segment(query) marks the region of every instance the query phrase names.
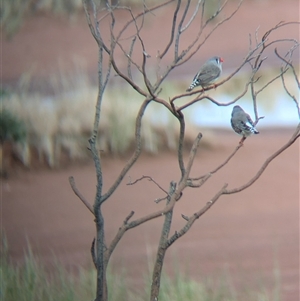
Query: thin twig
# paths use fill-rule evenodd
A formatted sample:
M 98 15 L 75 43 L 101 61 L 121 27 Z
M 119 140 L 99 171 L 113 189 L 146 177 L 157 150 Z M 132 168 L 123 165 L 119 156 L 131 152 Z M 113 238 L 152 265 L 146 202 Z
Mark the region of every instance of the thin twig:
M 146 179 L 152 182 L 161 190 L 166 194 L 168 195 L 168 192 L 157 183 L 153 178 L 149 176 L 144 176 L 143 174 L 143 176 L 139 178 L 132 182 L 130 181 L 131 182 L 127 183 L 127 185 L 133 185 L 140 181 L 143 181 L 141 180 Z
M 177 32 L 175 40 L 174 53 L 174 61 L 177 62 L 178 60 L 179 43 L 180 39 L 182 26 L 189 8 L 191 0 L 187 0 L 183 14 L 179 23 L 178 26 Z M 182 2 L 180 0 L 178 1 Z
M 123 223 L 125 225 L 129 223 L 127 222 L 131 219 L 135 212 L 133 211 L 131 211 L 127 217 L 125 219 Z
M 85 198 L 80 192 L 76 186 L 75 180 L 73 176 L 70 176 L 69 178 L 69 182 L 71 187 L 73 191 L 83 203 L 89 210 L 94 216 L 94 211 L 92 206 Z
M 182 33 L 189 28 L 189 27 L 194 20 L 198 13 L 200 6 L 200 5 L 203 0 L 198 0 L 197 5 L 192 16 L 185 26 L 181 28 L 180 34 L 181 33 Z
M 128 54 L 128 61 L 127 70 L 128 76 L 131 81 L 133 80 L 131 70 L 131 65 L 132 59 L 131 61 L 134 46 L 136 39 L 136 35 L 132 40 L 131 47 L 130 45 L 130 50 Z
M 180 181 L 179 184 L 179 188 L 180 186 L 181 185 L 188 186 L 188 181 L 190 173 L 194 160 L 195 157 L 202 137 L 202 133 L 198 133 L 198 134 L 194 142 L 190 151 L 188 162 L 186 167 L 184 175 L 182 176 Z
M 289 68 L 291 68 L 296 82 L 299 90 L 300 88 L 300 83 L 297 76 L 295 69 L 291 62 L 280 56 L 277 50 L 277 48 L 274 49 L 275 53 L 279 59 L 281 59 L 286 65 L 284 71 L 284 67 L 280 67 L 282 71 L 280 75 L 281 77 L 283 87 L 290 98 L 292 99 L 296 106 L 299 119 L 300 119 L 300 111 L 299 102 L 295 96 L 291 94 L 287 87 L 285 83 L 284 74 L 288 69 Z M 297 48 L 299 45 L 298 43 Z
M 209 21 L 207 21 L 203 27 L 201 27 L 197 35 L 194 40 L 186 49 L 182 51 L 178 58 L 176 66 L 179 66 L 183 64 L 192 58 L 204 44 L 207 40 L 213 33 L 215 31 L 223 24 L 229 20 L 236 14 L 240 7 L 243 1 L 244 0 L 241 0 L 234 11 L 227 17 L 218 22 L 210 31 L 204 38 L 203 41 L 198 44 L 193 52 L 188 55 L 185 59 L 183 59 L 190 50 L 195 46 L 202 34 L 204 28 L 205 28 Z M 227 0 L 222 7 L 222 10 L 226 4 L 227 4 L 228 0 Z
M 117 188 L 127 173 L 137 160 L 141 152 L 141 124 L 143 115 L 147 107 L 151 100 L 147 99 L 145 99 L 141 106 L 136 119 L 135 134 L 135 150 L 131 157 L 124 167 L 112 186 L 109 189 L 101 198 L 101 202 L 103 202 L 109 198 Z
M 172 23 L 171 34 L 170 39 L 164 51 L 163 51 L 159 56 L 160 61 L 165 55 L 168 51 L 173 42 L 174 38 L 175 29 L 176 25 L 177 15 L 181 4 L 181 0 L 178 0 L 177 3 L 177 5 L 173 15 L 173 19 Z
M 175 231 L 174 235 L 171 236 L 166 245 L 166 248 L 170 247 L 174 242 L 188 232 L 188 231 L 192 226 L 197 219 L 211 208 L 212 206 L 220 197 L 226 190 L 226 186 L 227 188 L 228 184 L 224 184 L 222 188 L 218 191 L 212 199 L 208 202 L 206 204 L 201 210 L 195 213 L 190 217 L 187 216 L 182 214 L 183 220 L 184 218 L 187 222 L 184 226 L 180 231 Z
M 282 147 L 271 155 L 264 163 L 253 178 L 251 179 L 245 184 L 237 188 L 232 189 L 228 190 L 225 191 L 224 194 L 231 194 L 239 192 L 243 190 L 244 190 L 250 186 L 256 181 L 258 180 L 258 179 L 270 163 L 279 155 L 285 150 L 293 144 L 300 136 L 300 123 L 299 123 L 294 133 L 288 142 L 282 146 Z

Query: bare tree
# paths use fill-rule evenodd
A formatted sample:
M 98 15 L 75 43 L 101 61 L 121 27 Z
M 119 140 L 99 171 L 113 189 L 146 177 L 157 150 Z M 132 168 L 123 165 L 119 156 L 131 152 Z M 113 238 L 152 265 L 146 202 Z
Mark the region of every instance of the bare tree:
M 192 1 L 171 0 L 149 8 L 143 1 L 143 8 L 140 13 L 135 13 L 131 8 L 119 5 L 111 6 L 107 0 L 105 8 L 95 4 L 94 0 L 82 0 L 89 28 L 98 46 L 98 82 L 99 90 L 96 107 L 93 132 L 89 140 L 90 149 L 96 169 L 97 187 L 93 205 L 78 191 L 73 176 L 69 179 L 73 191 L 92 213 L 95 219 L 96 229 L 96 237 L 92 243 L 91 252 L 94 264 L 97 270 L 97 284 L 96 301 L 106 301 L 108 297 L 106 278 L 106 272 L 109 261 L 112 254 L 125 232 L 155 218 L 163 218 L 164 221 L 156 255 L 152 278 L 150 301 L 158 300 L 162 268 L 166 252 L 171 245 L 188 231 L 197 219 L 210 209 L 222 195 L 238 193 L 249 187 L 257 180 L 272 161 L 295 142 L 300 137 L 300 122 L 295 129 L 294 133 L 286 143 L 266 160 L 248 182 L 239 187 L 228 189 L 228 183 L 224 183 L 221 187 L 217 187 L 213 197 L 201 208 L 195 208 L 194 214 L 190 216 L 181 215 L 186 222 L 183 228 L 174 233 L 170 233 L 173 211 L 177 201 L 184 201 L 183 191 L 188 188 L 199 188 L 227 164 L 242 147 L 240 143 L 223 162 L 208 173 L 192 178 L 190 174 L 194 159 L 202 137 L 201 132 L 196 136 L 186 163 L 183 158 L 183 149 L 185 134 L 185 121 L 184 110 L 192 105 L 205 99 L 218 106 L 228 106 L 238 102 L 250 89 L 255 117 L 255 124 L 262 118 L 258 112 L 258 95 L 277 80 L 281 82 L 283 88 L 294 103 L 300 119 L 299 101 L 296 96 L 291 93 L 285 83 L 286 71 L 291 70 L 297 86 L 300 89 L 300 84 L 292 60 L 294 54 L 299 48 L 299 42 L 292 38 L 279 39 L 272 39 L 273 32 L 284 26 L 298 26 L 299 22 L 282 22 L 276 25 L 259 38 L 258 29 L 254 35 L 249 37 L 249 49 L 244 58 L 232 73 L 215 85 L 196 89 L 194 91 L 177 95 L 168 100 L 160 97 L 162 83 L 166 81 L 171 71 L 191 59 L 217 29 L 232 18 L 243 2 L 237 2 L 234 10 L 227 16 L 222 16 L 229 0 L 221 1 L 212 16 L 206 16 L 204 12 L 209 2 L 204 0 Z M 142 151 L 141 126 L 144 113 L 151 102 L 157 103 L 164 107 L 179 121 L 179 137 L 177 147 L 178 166 L 181 173 L 180 179 L 170 181 L 168 191 L 161 187 L 155 180 L 148 176 L 144 176 L 128 184 L 133 185 L 138 181 L 148 179 L 158 186 L 165 195 L 156 202 L 165 201 L 165 205 L 162 209 L 133 220 L 134 212 L 124 213 L 124 221 L 111 242 L 107 243 L 104 230 L 105 219 L 102 212 L 102 206 L 114 193 L 128 172 L 138 159 Z M 118 76 L 138 94 L 144 97 L 136 117 L 135 132 L 135 147 L 131 157 L 111 186 L 107 191 L 103 191 L 103 185 L 102 164 L 100 152 L 96 146 L 103 97 L 113 71 Z M 169 38 L 163 50 L 157 54 L 156 78 L 152 79 L 148 74 L 151 69 L 148 62 L 149 57 L 145 43 L 141 35 L 146 17 L 173 3 L 173 15 Z M 228 82 L 246 66 L 250 66 L 249 78 L 245 83 L 243 91 L 239 92 L 230 102 L 222 103 L 211 97 L 207 92 Z M 267 59 L 266 51 L 274 51 L 281 64 L 278 74 L 257 89 L 257 83 L 262 79 L 258 74 Z M 189 45 L 181 45 L 180 41 L 184 32 L 189 30 L 193 26 L 197 26 L 198 32 L 193 37 Z M 129 14 L 128 22 L 124 24 L 119 24 L 116 14 L 120 10 Z M 122 68 L 117 52 L 122 54 L 127 61 L 127 68 Z M 173 57 L 171 64 L 162 68 L 164 59 L 167 54 Z M 193 99 L 180 106 L 176 106 L 176 101 L 193 96 Z M 143 77 L 143 84 L 137 84 L 136 77 Z M 136 49 L 140 55 L 132 55 Z M 285 51 L 277 51 L 278 46 Z

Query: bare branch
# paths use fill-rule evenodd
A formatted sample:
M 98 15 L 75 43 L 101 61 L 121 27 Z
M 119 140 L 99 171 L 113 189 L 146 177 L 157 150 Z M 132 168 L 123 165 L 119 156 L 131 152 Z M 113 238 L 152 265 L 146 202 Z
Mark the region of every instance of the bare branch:
M 175 29 L 177 17 L 178 12 L 181 4 L 181 0 L 178 0 L 177 3 L 177 5 L 173 15 L 173 19 L 172 23 L 171 34 L 170 40 L 165 49 L 159 56 L 160 61 L 168 51 L 173 42 L 174 38 Z
M 156 255 L 156 258 L 153 271 L 151 287 L 151 293 L 150 300 L 154 300 L 158 298 L 160 285 L 161 274 L 163 266 L 164 260 L 165 255 L 167 250 L 165 247 L 166 242 L 168 241 L 168 237 L 170 232 L 173 213 L 173 210 L 170 210 L 169 212 L 165 214 L 165 216 L 161 234 Z M 167 202 L 168 203 L 170 202 L 170 198 L 174 193 L 176 188 L 176 184 L 172 181 L 170 184 L 169 192 L 169 196 Z
M 274 49 L 275 53 L 279 59 L 281 59 L 286 65 L 284 70 L 284 67 L 281 67 L 281 72 L 280 77 L 281 75 L 282 84 L 285 90 L 288 95 L 294 102 L 296 106 L 298 114 L 299 120 L 300 118 L 300 111 L 299 102 L 295 96 L 291 94 L 287 87 L 285 83 L 284 74 L 288 69 L 289 68 L 291 68 L 292 72 L 293 72 L 294 78 L 297 84 L 299 90 L 300 88 L 300 83 L 297 76 L 295 69 L 292 63 L 281 56 L 279 54 L 277 50 L 277 48 Z M 289 55 L 291 55 L 295 48 L 291 51 L 288 52 L 292 53 Z M 299 44 L 296 44 L 296 47 L 299 47 Z
M 168 5 L 169 4 L 173 2 L 174 2 L 174 0 L 171 0 L 164 2 L 155 6 L 151 8 L 146 9 L 139 13 L 132 19 L 126 23 L 120 31 L 116 38 L 117 42 L 119 40 L 129 26 L 134 22 L 140 18 L 144 18 L 144 16 L 148 13 L 152 13 L 152 12 L 161 8 Z
M 106 193 L 102 196 L 101 201 L 102 202 L 103 202 L 109 198 L 117 188 L 123 179 L 124 177 L 133 165 L 137 160 L 141 152 L 141 124 L 143 115 L 147 107 L 151 100 L 147 99 L 145 99 L 141 106 L 136 119 L 135 134 L 135 150 L 132 156 L 122 170 L 120 174 L 114 183 Z
M 210 21 L 211 20 L 217 16 L 212 16 L 200 29 L 196 37 L 192 43 L 184 50 L 181 53 L 178 58 L 176 66 L 182 65 L 183 64 L 193 57 L 204 44 L 207 40 L 213 33 L 214 31 L 224 23 L 231 19 L 236 13 L 239 9 L 243 1 L 244 0 L 241 0 L 234 11 L 227 17 L 217 23 L 205 37 L 202 42 L 198 44 L 194 51 L 191 53 L 183 60 L 183 58 L 196 44 L 199 40 L 199 39 L 202 34 L 203 30 Z M 218 10 L 218 14 L 223 10 L 228 1 L 229 0 L 226 0 L 222 7 Z
M 83 5 L 86 17 L 91 33 L 96 41 L 99 47 L 103 47 L 105 51 L 109 54 L 110 52 L 108 48 L 105 44 L 101 36 L 101 34 L 99 28 L 99 22 L 97 19 L 97 11 L 96 6 L 93 0 L 90 0 L 92 7 L 94 23 L 94 25 L 93 25 L 89 11 L 87 7 L 87 4 L 88 0 L 83 0 Z
M 110 244 L 110 246 L 106 249 L 105 254 L 105 258 L 106 262 L 108 262 L 110 258 L 110 257 L 118 243 L 121 239 L 125 233 L 129 228 L 128 227 L 128 222 L 133 215 L 134 215 L 134 211 L 131 211 L 128 215 L 123 222 L 123 224 L 119 229 L 116 235 Z
M 250 85 L 250 82 L 248 82 L 245 87 L 244 91 L 230 102 L 222 103 L 221 103 L 217 101 L 213 98 L 207 95 L 203 95 L 202 97 L 196 98 L 193 100 L 181 106 L 182 107 L 177 108 L 177 112 L 179 112 L 194 104 L 195 103 L 200 101 L 206 99 L 215 104 L 218 106 L 228 106 L 236 102 L 240 99 L 246 94 L 248 90 L 248 86 Z
M 224 194 L 231 194 L 239 192 L 246 189 L 247 188 L 253 184 L 261 175 L 270 163 L 273 160 L 285 150 L 293 144 L 300 136 L 300 123 L 299 123 L 294 133 L 288 142 L 284 145 L 267 159 L 258 171 L 256 175 L 250 180 L 245 184 L 240 187 L 225 191 Z
M 181 32 L 182 26 L 189 8 L 191 0 L 187 0 L 184 12 L 183 13 L 182 17 L 179 23 L 176 36 L 174 50 L 174 61 L 176 62 L 178 61 L 178 57 L 179 43 Z M 181 2 L 180 0 L 177 2 Z
M 92 242 L 91 248 L 90 252 L 91 250 L 91 254 L 93 262 L 93 263 L 96 269 L 97 269 L 97 260 L 95 250 L 95 237 Z
M 187 186 L 193 188 L 198 188 L 202 186 L 212 175 L 211 173 L 207 173 L 207 174 L 198 178 L 189 178 L 187 181 Z M 195 183 L 195 181 L 198 181 L 198 183 Z
M 146 60 L 149 55 L 147 54 L 143 40 L 140 35 L 139 32 L 138 26 L 137 25 L 136 20 L 131 10 L 130 9 L 130 13 L 135 25 L 136 29 L 136 35 L 138 38 L 142 47 L 142 53 L 143 57 L 142 66 L 142 73 L 144 80 L 144 82 L 146 86 L 149 93 L 150 93 L 153 98 L 155 98 L 155 96 L 153 93 L 153 88 L 147 76 L 146 71 Z
M 132 182 L 130 181 L 131 182 L 127 183 L 127 185 L 133 185 L 140 181 L 144 180 L 142 179 L 147 179 L 152 182 L 161 190 L 166 194 L 168 195 L 168 192 L 159 185 L 153 178 L 149 176 L 144 176 L 143 174 L 143 176 L 139 178 Z
M 179 135 L 178 148 L 178 161 L 181 173 L 181 177 L 182 179 L 186 172 L 183 159 L 183 147 L 185 131 L 185 123 L 184 116 L 181 111 L 178 115 L 177 117 L 179 121 L 180 127 Z
M 128 61 L 127 70 L 128 76 L 131 81 L 133 80 L 131 70 L 131 64 L 132 60 L 131 59 L 133 51 L 134 46 L 136 39 L 136 35 L 132 40 L 132 41 L 129 53 L 128 54 Z
M 185 26 L 181 28 L 180 34 L 181 33 L 182 33 L 187 29 L 188 29 L 191 24 L 194 20 L 198 13 L 200 6 L 200 5 L 203 0 L 198 0 L 197 6 L 196 7 L 192 16 Z
M 148 221 L 158 217 L 163 216 L 172 210 L 177 199 L 178 200 L 179 199 L 181 195 L 179 196 L 177 195 L 175 190 L 176 186 L 175 182 L 171 182 L 170 187 L 170 193 L 168 193 L 168 200 L 167 204 L 164 209 L 154 212 L 136 220 L 129 223 L 128 224 L 129 219 L 133 216 L 134 212 L 132 211 L 125 219 L 122 226 L 119 228 L 118 232 L 107 249 L 105 253 L 105 258 L 107 263 L 109 259 L 116 246 L 127 230 L 134 228 Z
M 186 169 L 185 178 L 187 179 L 189 176 L 193 163 L 194 159 L 198 149 L 200 142 L 200 141 L 202 137 L 202 133 L 199 133 L 196 138 L 191 149 L 188 162 Z
M 283 73 L 281 73 L 281 78 L 283 86 L 286 92 L 289 96 L 294 102 L 296 106 L 299 119 L 300 119 L 300 108 L 299 103 L 295 96 L 290 93 L 285 83 L 285 79 L 284 78 Z
M 288 71 L 287 67 L 286 69 L 281 71 L 280 74 L 279 74 L 270 80 L 258 90 L 256 91 L 256 95 L 257 95 L 263 91 L 265 89 L 276 80 L 279 78 L 281 78 L 285 72 L 286 73 Z
M 123 223 L 125 226 L 134 214 L 134 211 L 131 211 L 127 217 L 125 219 Z
M 83 0 L 83 7 L 84 9 L 87 22 L 90 29 L 90 31 L 92 35 L 98 44 L 99 46 L 100 44 L 101 43 L 99 38 L 96 33 L 95 29 L 92 23 L 89 11 L 87 7 L 87 1 L 89 0 Z
M 240 64 L 239 67 L 223 80 L 216 84 L 206 87 L 187 93 L 186 93 L 173 97 L 170 101 L 171 104 L 177 99 L 188 96 L 196 94 L 201 93 L 200 95 L 205 91 L 207 91 L 222 85 L 226 82 L 230 80 L 233 76 L 239 72 L 245 64 L 250 62 L 250 61 L 256 57 L 257 56 L 253 56 L 256 51 L 261 47 L 262 43 L 260 43 L 255 49 L 251 50 Z M 219 106 L 226 106 L 231 104 L 235 102 L 246 94 L 248 90 L 248 86 L 250 85 L 251 81 L 250 81 L 248 82 L 247 82 L 244 90 L 240 96 L 236 97 L 236 99 L 230 102 L 231 103 L 221 104 L 211 98 L 207 97 L 209 96 L 205 96 L 198 98 L 198 97 L 193 100 L 187 104 L 182 106 L 177 111 L 182 110 L 196 102 L 197 102 L 202 99 L 208 99 Z M 250 77 L 253 78 L 253 75 Z
M 170 247 L 174 242 L 188 232 L 188 231 L 192 226 L 196 220 L 197 219 L 211 208 L 212 205 L 218 200 L 221 195 L 225 193 L 227 185 L 229 184 L 224 184 L 222 188 L 218 191 L 212 199 L 208 202 L 206 204 L 201 210 L 195 213 L 190 217 L 188 217 L 182 214 L 182 216 L 187 222 L 183 228 L 179 231 L 176 231 L 174 235 L 170 237 L 166 245 L 166 248 Z
M 168 197 L 167 195 L 166 197 L 160 198 L 155 199 L 154 202 L 157 204 L 162 201 L 167 199 Z
M 94 216 L 94 211 L 92 206 L 85 198 L 80 192 L 77 188 L 76 185 L 75 180 L 73 176 L 70 176 L 69 178 L 69 182 L 71 187 L 73 191 L 83 203 L 89 210 Z
M 231 19 L 238 10 L 241 5 L 243 1 L 244 0 L 240 0 L 240 1 L 236 9 L 226 18 L 221 21 L 215 25 L 213 29 L 207 34 L 203 40 L 191 54 L 183 60 L 183 59 L 191 50 L 199 40 L 202 34 L 203 30 L 205 26 L 201 25 L 201 27 L 196 37 L 192 43 L 184 50 L 181 53 L 169 66 L 165 72 L 159 78 L 158 77 L 156 82 L 153 86 L 155 91 L 158 88 L 168 75 L 174 68 L 179 66 L 183 64 L 189 60 L 205 43 L 215 30 L 225 22 Z M 232 74 L 232 76 L 239 71 L 237 70 L 236 72 Z M 225 2 L 227 3 L 228 0 Z M 241 65 L 240 70 L 242 67 Z M 223 10 L 223 5 L 222 8 Z
M 235 149 L 228 157 L 224 162 L 214 169 L 208 173 L 205 174 L 199 177 L 192 178 L 189 180 L 195 181 L 200 180 L 208 176 L 208 175 L 212 175 L 219 171 L 222 168 L 230 161 L 242 146 L 243 145 L 238 145 Z
M 265 33 L 262 39 L 262 41 L 268 40 L 267 39 L 268 37 L 271 33 L 279 28 L 284 26 L 300 24 L 300 22 L 288 22 L 280 21 L 279 23 Z

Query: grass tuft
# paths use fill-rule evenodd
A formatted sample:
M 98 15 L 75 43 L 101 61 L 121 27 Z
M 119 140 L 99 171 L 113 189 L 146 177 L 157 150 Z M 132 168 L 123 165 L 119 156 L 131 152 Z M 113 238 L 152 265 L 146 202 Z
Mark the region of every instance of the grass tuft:
M 28 134 L 22 146 L 15 147 L 14 150 L 25 166 L 30 166 L 36 152 L 40 162 L 45 162 L 51 167 L 60 166 L 62 158 L 68 157 L 68 161 L 89 159 L 88 142 L 93 129 L 98 88 L 89 81 L 86 73 L 77 65 L 72 77 L 69 73 L 60 72 L 57 76 L 50 76 L 49 88 L 55 94 L 47 97 L 40 92 L 30 92 L 31 80 L 30 74 L 23 75 L 17 88 L 13 91 L 3 93 L 1 100 L 2 107 L 22 121 Z M 144 99 L 127 85 L 112 85 L 107 88 L 101 108 L 101 115 L 97 145 L 104 155 L 123 156 L 133 149 L 135 142 L 135 124 L 138 111 Z M 166 150 L 175 151 L 178 139 L 178 121 L 164 108 L 152 102 L 148 107 L 143 118 L 141 131 L 144 151 L 153 154 Z M 199 132 L 186 115 L 186 138 L 185 142 L 188 149 Z M 176 83 L 172 82 L 165 86 L 162 92 L 163 97 L 167 98 L 179 92 Z
M 56 261 L 50 270 L 45 268 L 41 260 L 34 254 L 29 246 L 24 257 L 23 264 L 13 264 L 9 259 L 7 245 L 2 243 L 1 261 L 0 270 L 0 300 L 13 301 L 17 300 L 22 301 L 67 301 L 94 300 L 96 288 L 96 271 L 94 268 L 88 269 L 79 268 L 77 271 L 72 273 L 66 270 L 62 263 Z M 236 290 L 231 282 L 228 273 L 225 276 L 215 280 L 208 278 L 203 282 L 196 281 L 187 276 L 183 269 L 177 269 L 174 277 L 170 277 L 165 273 L 163 273 L 159 298 L 160 301 L 192 301 L 196 300 L 207 301 L 235 301 L 239 300 L 250 301 L 281 301 L 279 285 L 275 280 L 275 286 L 271 293 L 260 283 L 260 287 L 257 291 L 252 290 L 245 293 L 239 294 Z M 123 270 L 117 274 L 108 269 L 107 278 L 109 297 L 109 301 L 145 300 L 149 300 L 149 292 L 151 280 L 148 277 L 145 283 L 145 287 L 142 293 L 136 293 L 133 288 L 129 288 L 126 282 L 126 271 Z M 277 280 L 280 271 L 276 270 Z

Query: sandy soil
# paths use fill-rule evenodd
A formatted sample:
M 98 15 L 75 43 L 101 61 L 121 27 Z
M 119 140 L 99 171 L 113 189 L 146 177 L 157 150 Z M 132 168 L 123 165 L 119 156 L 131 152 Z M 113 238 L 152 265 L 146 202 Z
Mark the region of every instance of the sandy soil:
M 249 287 L 260 281 L 272 285 L 274 281 L 274 269 L 278 266 L 280 270 L 283 301 L 295 301 L 299 295 L 299 146 L 298 141 L 271 164 L 258 181 L 248 189 L 236 195 L 222 197 L 212 209 L 200 219 L 186 235 L 174 244 L 166 259 L 166 265 L 169 270 L 176 260 L 189 270 L 189 274 L 196 279 L 207 275 L 219 276 L 226 268 L 232 276 L 234 284 Z M 72 192 L 68 183 L 68 176 L 73 175 L 81 192 L 92 202 L 95 192 L 95 175 L 92 162 L 84 165 L 77 164 L 58 170 L 39 169 L 28 171 L 19 170 L 12 173 L 9 179 L 2 181 L 2 226 L 6 233 L 12 258 L 17 261 L 21 259 L 27 238 L 46 263 L 52 262 L 53 252 L 68 266 L 87 265 L 91 263 L 89 249 L 95 233 L 93 218 Z M 33 76 L 43 76 L 56 71 L 60 60 L 65 68 L 73 67 L 72 57 L 83 58 L 90 73 L 95 72 L 97 49 L 83 18 L 79 17 L 77 21 L 71 25 L 65 21 L 43 16 L 27 21 L 20 32 L 10 41 L 2 41 L 2 69 L 1 78 L 4 83 L 11 83 L 34 65 Z M 201 208 L 226 181 L 231 188 L 241 185 L 253 177 L 265 159 L 289 139 L 293 130 L 275 131 L 266 131 L 246 141 L 244 146 L 230 163 L 201 189 L 186 191 L 176 207 L 172 231 L 179 230 L 184 224 L 181 214 L 190 215 Z M 226 24 L 220 32 L 212 37 L 209 44 L 190 62 L 175 75 L 193 74 L 195 61 L 211 55 L 213 48 L 221 49 L 228 68 L 234 66 L 236 61 L 243 57 L 248 48 L 248 33 L 254 33 L 259 24 L 262 33 L 282 20 L 298 20 L 297 1 L 257 1 L 252 5 L 246 4 L 235 18 L 235 24 Z M 154 258 L 162 220 L 157 219 L 125 234 L 112 259 L 114 267 L 125 266 L 133 285 L 139 285 L 150 261 Z M 143 181 L 133 186 L 126 186 L 127 178 L 105 206 L 107 242 L 113 238 L 118 228 L 131 210 L 135 211 L 134 219 L 163 206 L 154 204 L 153 200 L 164 195 L 151 182 Z M 179 171 L 175 154 L 164 153 L 156 157 L 143 155 L 128 175 L 133 179 L 146 175 L 151 176 L 167 190 L 170 180 L 178 181 Z M 203 174 L 223 162 L 238 143 L 238 137 L 231 133 L 217 134 L 218 147 L 212 150 L 200 150 L 193 169 L 193 175 Z M 105 158 L 103 162 L 104 188 L 108 189 L 126 161 L 119 158 Z M 144 34 L 151 35 L 152 29 L 166 35 L 164 24 L 153 23 Z M 148 52 L 155 55 L 156 47 L 160 48 L 162 40 L 156 39 L 146 47 Z M 285 31 L 280 34 L 298 37 L 298 32 Z M 166 20 L 171 17 L 166 13 Z M 168 57 L 166 63 L 172 58 Z
M 235 285 L 253 286 L 258 278 L 267 285 L 274 283 L 274 269 L 279 266 L 284 300 L 296 300 L 299 293 L 299 144 L 295 143 L 291 148 L 270 164 L 267 170 L 253 186 L 239 194 L 222 197 L 213 208 L 202 217 L 185 236 L 174 244 L 167 257 L 167 266 L 174 266 L 174 261 L 178 261 L 189 270 L 189 274 L 199 280 L 204 275 L 218 275 L 226 269 L 232 275 Z M 53 260 L 53 252 L 69 266 L 90 264 L 89 251 L 91 242 L 95 234 L 92 216 L 70 189 L 67 177 L 74 176 L 78 187 L 86 198 L 92 202 L 95 191 L 95 177 L 93 164 L 81 166 L 73 166 L 63 170 L 19 171 L 2 183 L 2 194 L 3 226 L 9 241 L 10 253 L 15 260 L 20 259 L 27 239 L 47 263 Z M 292 131 L 287 130 L 277 133 L 266 131 L 248 140 L 235 158 L 200 190 L 191 189 L 185 192 L 183 197 L 176 207 L 172 232 L 181 228 L 184 224 L 181 214 L 190 215 L 201 208 L 226 181 L 230 188 L 238 187 L 253 177 L 266 158 L 288 139 Z M 111 240 L 124 219 L 132 209 L 135 213 L 134 218 L 138 218 L 161 207 L 153 202 L 164 194 L 148 181 L 142 181 L 133 186 L 126 185 L 127 178 L 105 206 L 107 241 Z M 141 282 L 141 271 L 146 272 L 148 262 L 154 258 L 162 220 L 157 219 L 127 233 L 119 245 L 112 259 L 114 266 L 125 266 L 132 281 L 137 285 Z M 165 153 L 157 157 L 143 156 L 128 174 L 132 180 L 148 174 L 167 190 L 170 180 L 178 180 L 179 171 L 175 155 Z M 238 137 L 231 133 L 216 136 L 219 146 L 213 150 L 200 150 L 193 169 L 194 176 L 206 173 L 225 160 L 238 142 Z M 126 161 L 120 159 L 104 158 L 103 165 L 105 190 L 111 185 Z

